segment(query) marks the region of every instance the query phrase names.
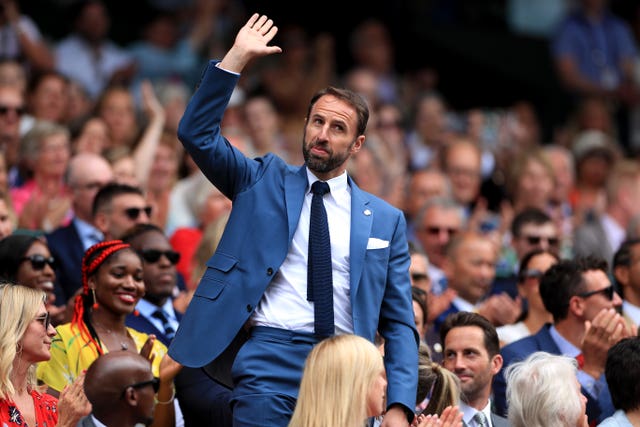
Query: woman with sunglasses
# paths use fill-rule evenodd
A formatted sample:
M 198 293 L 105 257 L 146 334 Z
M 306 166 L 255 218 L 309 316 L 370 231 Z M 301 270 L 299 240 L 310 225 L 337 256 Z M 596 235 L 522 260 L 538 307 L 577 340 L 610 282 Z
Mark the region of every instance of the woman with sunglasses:
M 43 290 L 47 296 L 46 307 L 52 318 L 54 326 L 62 322 L 65 315 L 65 305 L 58 306 L 54 305 L 56 297 L 54 293 L 55 273 L 55 260 L 52 256 L 46 243 L 43 239 L 31 235 L 17 234 L 12 234 L 0 240 L 0 279 L 12 283 L 18 283 L 25 286 Z
M 0 329 L 0 425 L 9 427 L 44 426 L 75 426 L 79 419 L 92 409 L 83 394 L 83 376 L 62 391 L 60 400 L 38 390 L 35 372 L 35 364 L 49 359 L 51 342 L 56 333 L 45 306 L 46 295 L 43 291 L 9 283 L 0 283 L 0 321 L 2 325 Z
M 174 419 L 173 400 L 174 395 L 173 380 L 180 367 L 168 357 L 164 358 L 168 348 L 153 336 L 125 326 L 125 316 L 134 312 L 136 305 L 145 292 L 143 280 L 142 262 L 139 255 L 127 244 L 119 240 L 111 240 L 95 244 L 86 251 L 82 263 L 82 291 L 75 299 L 73 317 L 70 323 L 60 325 L 56 328 L 57 334 L 52 343 L 50 360 L 39 365 L 37 371 L 38 379 L 48 385 L 54 392 L 62 390 L 67 384 L 82 373 L 100 356 L 111 351 L 129 351 L 138 352 L 151 360 L 154 375 L 161 380 L 159 391 L 157 395 L 158 403 L 154 426 L 171 425 Z

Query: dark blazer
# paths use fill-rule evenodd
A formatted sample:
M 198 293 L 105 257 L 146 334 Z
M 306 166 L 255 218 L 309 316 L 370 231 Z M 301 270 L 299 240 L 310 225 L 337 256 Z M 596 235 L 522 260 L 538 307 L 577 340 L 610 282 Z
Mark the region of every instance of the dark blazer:
M 84 252 L 84 247 L 75 227 L 73 220 L 68 225 L 60 227 L 45 235 L 50 252 L 55 258 L 57 263 L 56 270 L 55 292 L 57 305 L 63 305 L 73 296 L 76 291 L 82 287 L 81 280 L 81 265 Z
M 502 368 L 494 378 L 493 383 L 493 400 L 496 411 L 500 414 L 506 415 L 507 410 L 506 395 L 506 381 L 504 375 L 504 371 L 511 363 L 523 360 L 531 354 L 537 351 L 544 351 L 552 354 L 561 355 L 560 351 L 550 333 L 551 324 L 547 324 L 542 327 L 538 333 L 521 339 L 509 344 L 501 349 L 501 354 L 503 358 L 503 364 Z M 614 410 L 608 389 L 605 384 L 605 388 L 597 398 L 588 393 L 586 389 L 582 388 L 582 392 L 587 398 L 587 413 L 590 423 L 595 420 L 599 423 L 603 419 L 613 414 Z
M 219 125 L 239 76 L 220 69 L 211 61 L 180 122 L 178 136 L 198 166 L 212 183 L 234 203 L 224 233 L 197 288 L 169 350 L 169 354 L 183 365 L 195 367 L 207 365 L 215 359 L 234 341 L 255 309 L 286 256 L 297 227 L 308 186 L 306 167 L 288 165 L 273 153 L 256 159 L 247 158 L 221 135 Z M 384 358 L 388 375 L 388 403 L 398 402 L 409 408 L 415 407 L 418 336 L 414 324 L 408 268 L 410 261 L 406 236 L 406 223 L 402 211 L 363 191 L 349 177 L 348 182 L 351 191 L 350 294 L 354 333 L 373 342 L 378 330 L 385 339 L 386 352 L 394 357 Z
M 153 334 L 164 344 L 169 347 L 171 341 L 165 334 L 165 332 L 160 330 L 147 318 L 141 315 L 136 315 L 132 313 L 126 316 L 125 323 L 126 325 L 141 332 L 144 332 L 148 334 Z M 182 318 L 182 313 L 175 311 L 176 318 L 179 323 Z
M 491 415 L 491 422 L 493 427 L 510 427 L 511 425 L 507 419 L 497 414 L 492 412 Z

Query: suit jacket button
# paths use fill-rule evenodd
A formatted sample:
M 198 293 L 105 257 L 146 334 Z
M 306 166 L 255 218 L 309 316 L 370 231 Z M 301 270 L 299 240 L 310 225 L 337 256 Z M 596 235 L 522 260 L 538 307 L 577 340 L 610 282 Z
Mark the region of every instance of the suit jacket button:
M 252 306 L 249 304 L 247 304 L 246 308 L 247 312 L 251 312 L 252 310 Z
M 273 269 L 269 267 L 267 270 L 267 275 L 270 276 L 273 274 Z

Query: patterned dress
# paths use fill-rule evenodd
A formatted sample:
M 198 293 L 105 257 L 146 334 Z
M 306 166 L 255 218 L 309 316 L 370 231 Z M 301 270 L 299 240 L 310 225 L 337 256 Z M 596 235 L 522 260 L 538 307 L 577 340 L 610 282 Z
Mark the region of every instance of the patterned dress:
M 0 427 L 53 427 L 57 425 L 58 417 L 58 412 L 57 407 L 58 403 L 58 399 L 48 394 L 42 394 L 34 390 L 31 393 L 34 403 L 36 421 L 35 426 L 28 426 L 19 410 L 13 401 L 4 399 L 0 399 Z
M 67 385 L 71 384 L 80 373 L 88 368 L 97 357 L 94 347 L 87 343 L 75 326 L 71 328 L 71 322 L 56 327 L 57 335 L 53 338 L 50 351 L 51 357 L 49 361 L 39 363 L 37 367 L 37 379 L 55 390 L 60 391 Z M 153 358 L 152 367 L 154 376 L 158 377 L 160 361 L 167 352 L 167 347 L 158 340 L 155 340 L 152 349 Z M 149 336 L 132 328 L 127 328 L 129 335 L 134 339 L 138 353 Z M 103 344 L 102 349 L 106 354 L 109 351 Z

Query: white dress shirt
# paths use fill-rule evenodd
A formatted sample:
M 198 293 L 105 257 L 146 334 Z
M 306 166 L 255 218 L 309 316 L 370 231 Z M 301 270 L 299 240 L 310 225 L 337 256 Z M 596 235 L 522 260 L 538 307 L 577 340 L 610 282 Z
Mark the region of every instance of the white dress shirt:
M 310 191 L 311 185 L 318 180 L 307 168 L 308 185 L 299 220 L 288 254 L 263 296 L 251 319 L 252 325 L 266 326 L 305 332 L 314 332 L 314 303 L 307 300 L 307 277 L 308 243 L 311 201 L 313 195 Z M 323 197 L 330 233 L 334 297 L 334 317 L 337 333 L 353 333 L 353 324 L 350 300 L 350 253 L 351 195 L 346 172 L 328 181 L 330 192 Z

